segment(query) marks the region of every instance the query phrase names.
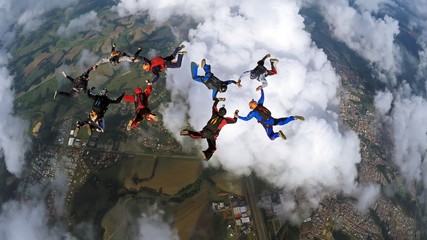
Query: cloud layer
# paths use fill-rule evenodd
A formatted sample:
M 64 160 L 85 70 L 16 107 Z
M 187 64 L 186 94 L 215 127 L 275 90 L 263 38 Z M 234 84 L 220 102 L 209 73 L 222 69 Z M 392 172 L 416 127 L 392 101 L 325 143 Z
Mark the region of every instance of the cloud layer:
M 400 48 L 394 41 L 396 36 L 399 32 L 398 21 L 387 15 L 381 18 L 377 18 L 371 13 L 379 10 L 379 4 L 389 1 L 356 1 L 357 9 L 349 5 L 348 1 L 335 0 L 329 1 L 317 1 L 305 0 L 306 4 L 311 5 L 316 5 L 320 7 L 322 14 L 329 26 L 334 36 L 371 63 L 378 71 L 377 73 L 383 81 L 394 85 L 396 84 L 395 75 L 401 72 L 400 64 L 401 64 Z
M 155 204 L 151 209 L 149 209 L 148 213 L 144 213 L 137 221 L 139 226 L 139 230 L 136 239 L 146 239 L 167 240 L 180 240 L 176 230 L 171 228 L 170 224 L 164 220 L 164 212 L 158 209 Z
M 58 28 L 57 33 L 60 36 L 70 37 L 73 36 L 78 33 L 82 32 L 91 31 L 100 32 L 101 30 L 100 21 L 97 16 L 96 12 L 92 10 L 93 11 L 91 11 L 76 18 L 71 20 L 68 24 L 69 25 L 62 25 Z

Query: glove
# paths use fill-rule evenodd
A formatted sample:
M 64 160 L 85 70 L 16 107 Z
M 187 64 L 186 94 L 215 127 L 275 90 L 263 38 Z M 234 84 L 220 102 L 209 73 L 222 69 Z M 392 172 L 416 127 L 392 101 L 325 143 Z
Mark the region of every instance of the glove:
M 225 101 L 227 99 L 225 98 L 217 98 L 218 101 Z
M 62 75 L 65 77 L 67 77 L 66 73 L 63 71 L 62 70 Z
M 262 89 L 262 86 L 258 86 L 256 89 L 256 91 L 258 91 Z
M 239 110 L 235 110 L 234 115 L 235 118 L 239 118 L 238 117 Z

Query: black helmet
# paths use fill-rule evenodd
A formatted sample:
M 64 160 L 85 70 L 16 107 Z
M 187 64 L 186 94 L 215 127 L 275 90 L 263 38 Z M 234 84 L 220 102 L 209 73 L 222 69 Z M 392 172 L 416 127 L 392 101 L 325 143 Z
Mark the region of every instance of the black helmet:
M 257 72 L 254 68 L 254 70 L 251 70 L 250 73 L 250 79 L 254 79 L 258 77 L 259 75 L 258 70 Z
M 219 91 L 221 92 L 225 92 L 227 89 L 227 85 L 225 84 L 221 84 Z
M 221 107 L 218 112 L 218 113 L 220 116 L 224 116 L 225 115 L 227 111 L 226 111 L 225 107 Z
M 108 91 L 106 88 L 104 88 L 100 91 L 100 95 L 103 96 L 107 95 Z

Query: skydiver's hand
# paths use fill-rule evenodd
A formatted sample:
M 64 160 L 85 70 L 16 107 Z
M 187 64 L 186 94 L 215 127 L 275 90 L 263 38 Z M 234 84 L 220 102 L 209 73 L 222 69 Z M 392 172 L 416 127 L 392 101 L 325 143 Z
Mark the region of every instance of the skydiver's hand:
M 239 118 L 238 117 L 239 110 L 235 110 L 234 115 L 235 118 Z
M 258 91 L 262 89 L 262 86 L 258 86 L 256 89 L 256 91 Z
M 270 55 L 269 53 L 265 55 L 265 58 L 267 58 L 271 57 L 271 53 Z
M 66 73 L 63 71 L 62 70 L 62 75 L 65 77 L 67 77 Z
M 90 88 L 90 91 L 94 91 L 95 89 L 94 85 L 93 87 Z
M 240 89 L 242 86 L 240 82 L 241 82 L 241 80 L 238 80 L 238 82 L 236 84 Z
M 227 99 L 225 98 L 217 98 L 218 101 L 225 101 Z

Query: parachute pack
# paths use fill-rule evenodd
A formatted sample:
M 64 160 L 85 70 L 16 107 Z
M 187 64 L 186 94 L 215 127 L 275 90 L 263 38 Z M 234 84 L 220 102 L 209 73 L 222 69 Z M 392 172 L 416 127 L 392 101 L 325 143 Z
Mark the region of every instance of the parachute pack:
M 262 118 L 263 122 L 264 121 L 268 120 L 271 116 L 271 114 L 270 110 L 269 110 L 263 106 L 259 104 L 258 105 L 254 110 L 257 111 Z
M 207 83 L 205 83 L 208 88 L 211 89 L 219 90 L 221 86 L 222 82 L 222 81 L 212 74 L 212 76 L 205 82 Z

